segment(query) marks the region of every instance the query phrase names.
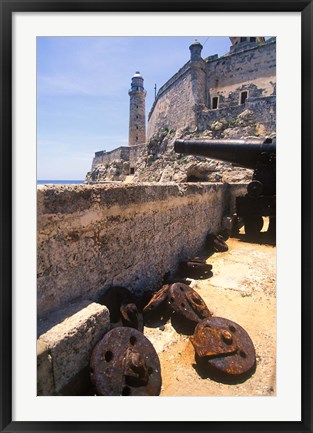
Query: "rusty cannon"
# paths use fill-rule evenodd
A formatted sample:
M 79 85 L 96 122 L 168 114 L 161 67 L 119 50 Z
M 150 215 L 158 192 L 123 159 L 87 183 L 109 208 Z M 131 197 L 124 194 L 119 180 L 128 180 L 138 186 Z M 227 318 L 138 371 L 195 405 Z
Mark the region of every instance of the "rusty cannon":
M 252 169 L 254 170 L 252 180 L 247 187 L 247 195 L 236 198 L 236 213 L 238 218 L 242 218 L 245 228 L 245 233 L 249 236 L 254 236 L 262 230 L 264 221 L 262 217 L 269 217 L 269 224 L 268 233 L 274 235 L 276 226 L 276 139 L 264 138 L 248 138 L 244 139 L 227 139 L 205 140 L 176 140 L 174 144 L 174 150 L 178 153 L 205 157 L 231 163 L 236 166 Z

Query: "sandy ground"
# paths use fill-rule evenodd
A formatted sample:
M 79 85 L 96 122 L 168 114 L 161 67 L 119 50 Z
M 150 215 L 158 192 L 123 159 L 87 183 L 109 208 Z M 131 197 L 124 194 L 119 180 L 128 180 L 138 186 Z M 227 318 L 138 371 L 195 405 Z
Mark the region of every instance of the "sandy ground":
M 229 250 L 223 253 L 215 253 L 207 259 L 207 263 L 213 264 L 213 277 L 203 280 L 192 280 L 192 286 L 201 296 L 214 316 L 227 318 L 237 323 L 247 331 L 253 341 L 256 352 L 256 369 L 252 376 L 243 382 L 231 385 L 218 382 L 208 378 L 202 378 L 197 372 L 193 346 L 189 340 L 189 336 L 178 333 L 173 327 L 170 321 L 159 327 L 145 327 L 144 334 L 153 344 L 159 356 L 161 364 L 162 380 L 161 396 L 274 396 L 276 391 L 276 247 L 268 244 L 247 243 L 242 235 L 239 239 L 230 238 L 227 242 Z

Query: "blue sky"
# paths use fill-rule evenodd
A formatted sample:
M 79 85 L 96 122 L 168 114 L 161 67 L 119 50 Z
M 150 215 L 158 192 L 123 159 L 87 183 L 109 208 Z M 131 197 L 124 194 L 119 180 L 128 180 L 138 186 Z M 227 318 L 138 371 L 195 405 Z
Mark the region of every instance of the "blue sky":
M 37 37 L 37 179 L 67 180 L 84 179 L 86 174 L 90 169 L 94 153 L 100 150 L 111 150 L 119 146 L 128 144 L 129 97 L 128 92 L 132 75 L 138 70 L 144 78 L 144 84 L 147 91 L 146 104 L 146 115 L 148 115 L 154 99 L 154 85 L 158 89 L 190 59 L 189 46 L 196 37 L 204 46 L 201 57 L 217 54 L 222 55 L 229 51 L 230 41 L 228 37 L 208 37 L 192 36 L 188 37 Z

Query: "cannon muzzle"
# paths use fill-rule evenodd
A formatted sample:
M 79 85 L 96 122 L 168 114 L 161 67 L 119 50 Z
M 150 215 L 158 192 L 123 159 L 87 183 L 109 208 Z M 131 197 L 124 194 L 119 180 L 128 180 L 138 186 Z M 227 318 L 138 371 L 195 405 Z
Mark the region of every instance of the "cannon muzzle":
M 248 138 L 244 139 L 227 139 L 205 140 L 175 140 L 174 147 L 175 152 L 184 154 L 202 156 L 212 159 L 215 159 L 232 163 L 237 166 L 254 169 L 261 154 L 263 153 L 272 154 L 276 154 L 276 141 L 269 138 Z

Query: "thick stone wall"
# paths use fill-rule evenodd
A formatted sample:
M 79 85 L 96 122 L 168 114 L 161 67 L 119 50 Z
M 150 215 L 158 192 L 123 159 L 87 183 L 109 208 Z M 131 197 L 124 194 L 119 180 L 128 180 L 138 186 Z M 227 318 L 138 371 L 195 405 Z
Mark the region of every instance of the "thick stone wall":
M 254 112 L 254 116 L 258 121 L 266 126 L 268 132 L 276 132 L 276 95 L 274 96 L 269 96 L 262 98 L 250 98 L 246 102 L 246 108 Z
M 249 49 L 224 56 L 215 60 L 208 61 L 207 72 L 209 97 L 208 104 L 208 108 L 212 108 L 211 103 L 213 97 L 219 97 L 218 108 L 227 108 L 231 106 L 238 106 L 240 102 L 240 94 L 243 90 L 248 92 L 248 98 L 270 96 L 276 94 L 276 42 L 272 41 Z
M 134 290 L 158 289 L 165 273 L 174 271 L 179 261 L 197 254 L 208 232 L 215 233 L 219 231 L 224 211 L 228 208 L 234 194 L 239 195 L 244 194 L 245 188 L 242 184 L 231 187 L 226 184 L 160 184 L 156 185 L 132 184 L 121 186 L 113 184 L 93 186 L 38 186 L 38 256 L 37 260 L 38 278 L 38 317 L 44 317 L 76 300 L 94 300 L 109 286 L 122 285 Z
M 240 126 L 240 120 L 238 123 L 239 116 L 246 110 L 252 110 L 253 113 L 247 124 L 255 125 L 260 124 L 265 128 L 264 134 L 269 135 L 276 132 L 276 95 L 257 98 L 250 98 L 245 101 L 245 104 L 222 108 L 214 110 L 198 110 L 197 115 L 197 119 L 198 129 L 201 131 L 211 128 L 212 124 L 222 119 L 227 121 L 229 125 L 227 126 Z M 238 130 L 239 138 L 244 135 L 244 131 L 239 128 Z
M 113 160 L 120 159 L 127 161 L 129 160 L 129 156 L 130 148 L 127 146 L 122 146 L 108 152 L 104 151 L 102 151 L 96 152 L 92 162 L 92 170 L 96 168 L 96 166 L 100 164 L 111 163 Z
M 140 150 L 143 146 L 141 143 L 140 145 L 129 147 L 131 146 L 122 146 L 115 149 L 109 152 L 103 151 L 96 152 L 92 162 L 92 166 L 91 170 L 95 169 L 97 165 L 104 164 L 108 164 L 115 160 L 119 160 L 121 159 L 125 161 L 130 161 L 132 167 L 136 160 L 139 155 Z
M 269 125 L 269 132 L 275 131 L 276 127 L 275 118 L 270 121 L 269 116 L 273 116 L 275 111 L 276 79 L 276 41 L 272 40 L 253 47 L 247 47 L 242 51 L 227 54 L 221 57 L 211 56 L 204 60 L 192 62 L 190 61 L 160 89 L 149 115 L 148 122 L 148 139 L 165 127 L 175 129 L 188 127 L 192 129 L 197 128 L 201 130 L 224 116 L 230 120 L 248 108 L 257 107 L 256 114 L 260 116 L 255 121 Z M 214 109 L 212 104 L 213 98 L 218 98 L 218 109 Z M 241 92 L 247 92 L 245 103 L 241 104 Z M 257 99 L 261 101 L 257 104 L 250 104 Z M 262 110 L 270 109 L 269 113 L 263 113 Z M 272 98 L 265 101 L 264 98 Z M 263 118 L 269 118 L 266 122 Z
M 141 151 L 145 146 L 145 144 L 141 144 L 139 145 L 133 146 L 130 148 L 129 157 L 130 167 L 135 167 L 135 165 L 139 157 Z
M 190 67 L 190 64 L 187 64 L 164 85 L 159 91 L 155 102 L 149 114 L 147 133 L 147 138 L 148 140 L 154 135 L 158 133 L 162 128 L 166 127 L 170 129 L 175 129 L 187 127 L 195 127 L 195 117 L 194 108 L 196 101 L 195 102 L 194 89 L 195 82 L 192 77 L 195 75 Z

